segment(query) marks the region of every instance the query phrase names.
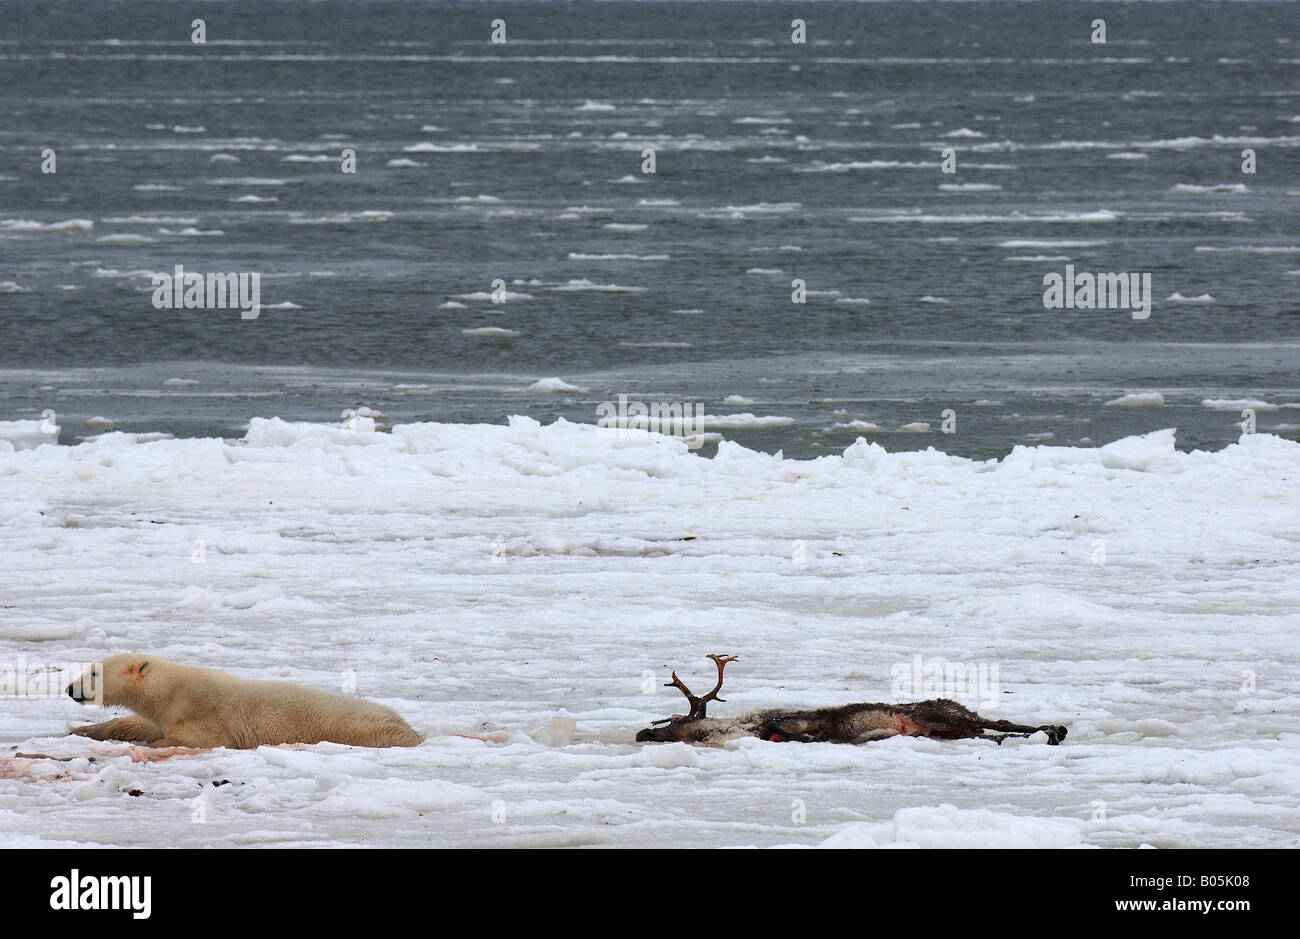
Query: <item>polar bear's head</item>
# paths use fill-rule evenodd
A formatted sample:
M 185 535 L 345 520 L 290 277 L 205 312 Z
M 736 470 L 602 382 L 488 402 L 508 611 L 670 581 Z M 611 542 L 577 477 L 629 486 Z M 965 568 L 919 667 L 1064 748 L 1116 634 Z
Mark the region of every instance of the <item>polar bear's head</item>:
M 67 692 L 72 699 L 81 703 L 90 703 L 100 706 L 128 706 L 138 697 L 139 685 L 149 676 L 151 657 L 141 653 L 121 653 L 106 658 L 93 664 L 80 677 L 68 685 Z

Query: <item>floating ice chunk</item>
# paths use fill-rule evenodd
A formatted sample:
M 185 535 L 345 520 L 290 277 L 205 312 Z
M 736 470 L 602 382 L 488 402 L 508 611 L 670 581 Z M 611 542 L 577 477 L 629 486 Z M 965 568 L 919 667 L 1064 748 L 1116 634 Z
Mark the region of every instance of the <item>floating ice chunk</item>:
M 706 426 L 713 428 L 730 428 L 734 429 L 790 425 L 795 423 L 795 419 L 791 417 L 770 415 L 764 416 L 757 416 L 752 413 L 746 412 L 724 415 L 706 415 L 701 419 Z
M 476 143 L 459 143 L 447 145 L 424 142 L 403 147 L 403 152 L 415 152 L 419 153 L 430 152 L 477 152 L 479 148 Z
M 567 257 L 571 260 L 607 260 L 650 261 L 663 261 L 670 260 L 670 255 L 664 254 L 656 254 L 640 255 L 629 253 L 618 253 L 590 254 L 578 252 L 570 252 Z
M 1206 408 L 1214 410 L 1239 411 L 1246 409 L 1252 409 L 1258 411 L 1276 411 L 1279 406 L 1257 399 L 1234 399 L 1214 398 L 1212 399 L 1203 399 L 1201 405 Z
M 1242 183 L 1204 185 L 1180 183 L 1175 185 L 1169 190 L 1176 193 L 1191 194 L 1218 193 L 1244 193 L 1248 192 L 1247 186 Z
M 198 217 L 152 215 L 144 215 L 136 214 L 127 216 L 110 217 L 100 220 L 106 224 L 151 224 L 166 225 L 170 224 L 185 225 L 193 225 L 199 222 Z
M 289 219 L 290 224 L 346 224 L 355 222 L 372 223 L 385 222 L 394 218 L 394 213 L 386 210 L 362 210 L 364 211 L 338 213 L 333 215 L 315 217 L 295 216 Z
M 572 279 L 563 284 L 545 288 L 550 291 L 567 292 L 581 292 L 585 291 L 600 292 L 625 292 L 629 293 L 642 292 L 647 288 L 636 286 L 626 286 L 615 284 L 599 284 L 585 279 Z
M 209 185 L 270 186 L 281 186 L 297 180 L 271 177 L 232 177 L 228 178 L 212 179 L 205 180 Z M 156 191 L 181 191 L 180 187 L 158 186 Z
M 48 223 L 23 219 L 0 219 L 0 230 L 27 232 L 43 231 L 47 232 L 60 231 L 90 231 L 95 227 L 92 219 L 70 219 L 60 222 L 54 222 Z
M 1137 392 L 1135 393 L 1127 393 L 1117 398 L 1106 401 L 1104 406 L 1117 407 L 1154 407 L 1163 406 L 1165 402 L 1162 394 L 1157 392 Z
M 549 377 L 534 382 L 526 389 L 531 392 L 546 393 L 574 393 L 585 392 L 589 390 L 571 384 L 558 377 Z
M 1272 246 L 1237 245 L 1228 247 L 1210 246 L 1195 246 L 1194 251 L 1200 253 L 1247 253 L 1267 255 L 1272 254 L 1289 254 L 1300 253 L 1300 246 Z
M 458 299 L 476 301 L 493 301 L 493 293 L 484 291 L 477 291 L 465 294 L 453 295 Z M 518 300 L 523 300 L 534 299 L 533 295 L 522 292 L 516 292 L 507 290 L 503 290 L 501 295 L 506 302 Z
M 130 233 L 121 233 L 102 236 L 96 239 L 97 243 L 115 245 L 143 244 L 152 243 L 155 239 L 142 235 Z

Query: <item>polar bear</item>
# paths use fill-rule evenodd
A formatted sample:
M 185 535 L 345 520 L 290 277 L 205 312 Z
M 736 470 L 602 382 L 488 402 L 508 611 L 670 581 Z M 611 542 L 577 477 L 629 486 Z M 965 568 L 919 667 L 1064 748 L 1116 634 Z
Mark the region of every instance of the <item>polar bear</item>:
M 363 747 L 417 746 L 424 740 L 394 710 L 382 705 L 289 682 L 246 680 L 217 670 L 181 665 L 140 653 L 122 653 L 105 658 L 68 686 L 67 693 L 77 702 L 129 708 L 135 715 L 71 729 L 70 733 L 100 740 L 122 740 L 157 747 L 211 748 L 222 747 L 243 749 L 291 743 L 312 744 L 324 741 Z

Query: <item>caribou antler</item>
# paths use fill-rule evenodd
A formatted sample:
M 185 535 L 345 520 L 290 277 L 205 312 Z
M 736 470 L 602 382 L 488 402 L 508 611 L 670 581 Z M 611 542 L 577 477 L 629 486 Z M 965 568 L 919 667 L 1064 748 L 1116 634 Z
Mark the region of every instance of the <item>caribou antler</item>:
M 709 702 L 714 700 L 725 703 L 725 699 L 717 697 L 723 683 L 723 674 L 726 664 L 737 660 L 737 656 L 728 656 L 716 654 L 711 654 L 707 656 L 716 663 L 718 671 L 718 679 L 715 688 L 703 697 L 696 697 L 674 672 L 672 672 L 672 682 L 665 683 L 665 687 L 676 687 L 685 695 L 692 707 L 685 720 L 706 718 L 706 709 Z

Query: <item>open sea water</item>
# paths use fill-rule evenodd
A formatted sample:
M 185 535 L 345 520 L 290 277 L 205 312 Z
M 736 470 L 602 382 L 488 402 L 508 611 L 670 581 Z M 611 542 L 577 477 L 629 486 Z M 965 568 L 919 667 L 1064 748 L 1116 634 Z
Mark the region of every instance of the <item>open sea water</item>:
M 599 403 L 627 397 L 790 420 L 724 432 L 745 445 L 800 457 L 839 452 L 860 434 L 890 449 L 934 448 L 985 459 L 1026 443 L 1086 446 L 1176 425 L 1181 448 L 1220 448 L 1238 438 L 1243 407 L 1254 402 L 1259 429 L 1295 438 L 1300 428 L 1300 9 L 1290 2 L 696 3 L 59 2 L 5 2 L 0 15 L 0 420 L 29 419 L 54 408 L 66 443 L 104 430 L 85 421 L 104 416 L 122 430 L 237 437 L 251 415 L 327 421 L 365 404 L 390 423 L 419 420 L 501 422 L 511 413 L 595 423 Z M 229 309 L 155 309 L 151 274 L 179 265 L 192 272 L 258 272 L 263 306 L 256 320 Z M 1043 276 L 1076 271 L 1149 273 L 1153 303 L 1145 320 L 1120 309 L 1045 309 Z M 1123 394 L 1161 393 L 1161 406 L 1108 406 Z M 537 393 L 530 383 L 558 375 L 580 391 Z M 806 42 L 792 42 L 792 19 L 804 20 Z M 492 302 L 493 281 L 506 283 L 506 303 Z M 201 15 L 207 42 L 191 41 Z

